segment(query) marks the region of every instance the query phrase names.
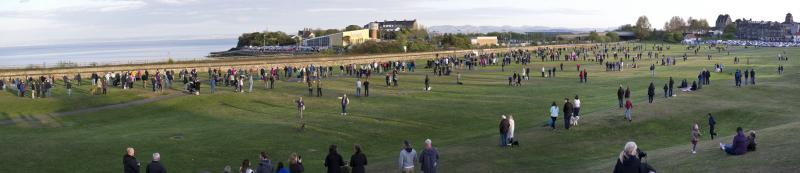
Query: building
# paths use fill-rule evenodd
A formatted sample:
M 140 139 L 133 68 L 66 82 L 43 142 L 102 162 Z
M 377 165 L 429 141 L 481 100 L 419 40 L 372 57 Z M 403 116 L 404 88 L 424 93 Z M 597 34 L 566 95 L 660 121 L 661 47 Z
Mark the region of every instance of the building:
M 479 46 L 493 46 L 498 45 L 498 41 L 497 36 L 480 36 L 471 39 L 471 44 Z
M 725 27 L 733 23 L 731 18 L 730 15 L 726 14 L 724 15 L 720 14 L 717 19 L 715 25 L 714 30 L 723 31 L 724 31 Z
M 800 24 L 793 21 L 793 17 L 791 13 L 788 13 L 785 18 L 784 22 L 770 21 L 754 21 L 751 19 L 740 19 L 736 20 L 737 31 L 736 35 L 739 39 L 756 40 L 766 41 L 783 42 L 790 42 L 794 41 L 794 37 L 800 28 Z
M 314 38 L 315 36 L 315 35 L 312 30 L 313 29 L 308 28 L 304 28 L 303 30 L 298 31 L 298 32 L 297 36 L 302 38 L 303 39 L 307 39 Z
M 362 28 L 366 28 L 370 30 L 370 35 L 374 37 L 371 38 L 380 39 L 394 39 L 394 35 L 391 33 L 404 29 L 415 30 L 419 28 L 419 26 L 416 19 L 412 20 L 397 20 L 389 21 L 385 20 L 382 22 L 375 21 L 367 24 Z
M 370 38 L 369 29 L 360 29 L 362 30 L 357 30 L 341 32 L 324 36 L 316 37 L 309 39 L 304 39 L 302 45 L 305 46 L 322 48 L 339 47 L 347 47 L 353 45 L 357 45 L 365 42 L 371 39 Z

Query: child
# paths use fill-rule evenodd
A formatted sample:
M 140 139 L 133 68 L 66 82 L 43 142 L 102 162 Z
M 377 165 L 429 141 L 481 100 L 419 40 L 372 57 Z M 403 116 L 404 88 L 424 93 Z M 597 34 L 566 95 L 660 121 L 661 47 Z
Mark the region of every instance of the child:
M 692 128 L 692 133 L 691 131 L 692 136 L 691 140 L 692 146 L 692 154 L 695 154 L 696 152 L 696 146 L 699 140 L 700 135 L 701 135 L 699 131 L 699 125 L 696 123 L 695 123 Z

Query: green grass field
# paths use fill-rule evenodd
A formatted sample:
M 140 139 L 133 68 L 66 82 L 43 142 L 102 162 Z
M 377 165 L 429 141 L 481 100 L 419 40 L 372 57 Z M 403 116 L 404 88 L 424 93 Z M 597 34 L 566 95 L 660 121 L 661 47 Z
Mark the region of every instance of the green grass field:
M 441 154 L 439 172 L 610 172 L 625 142 L 633 140 L 650 156 L 646 160 L 660 172 L 795 172 L 800 166 L 800 134 L 796 133 L 800 128 L 800 73 L 796 59 L 784 63 L 786 73 L 777 75 L 777 53 L 784 51 L 791 57 L 800 56 L 800 48 L 752 48 L 734 47 L 730 56 L 703 48 L 701 53 L 676 66 L 656 66 L 656 102 L 647 104 L 646 88 L 651 80 L 647 67 L 654 61 L 644 57 L 639 69 L 626 68 L 623 72 L 606 72 L 603 66 L 593 62 L 564 62 L 564 72 L 557 72 L 557 78 L 538 78 L 541 67 L 554 67 L 563 62 L 541 62 L 537 59 L 530 65 L 532 77 L 520 87 L 506 86 L 510 70 L 521 71 L 522 65 L 514 64 L 501 73 L 499 65 L 471 71 L 458 70 L 465 85 L 455 85 L 455 76 L 431 76 L 432 93 L 423 92 L 423 78 L 432 71 L 421 68 L 425 61 L 420 59 L 417 72 L 400 74 L 400 88 L 383 88 L 383 76 L 375 75 L 371 80 L 371 97 L 353 98 L 355 77 L 337 77 L 323 81 L 324 97 L 307 97 L 305 83 L 278 82 L 275 90 L 265 90 L 259 81 L 253 93 L 233 93 L 231 88 L 218 88 L 218 94 L 208 94 L 208 85 L 204 84 L 201 96 L 181 96 L 144 104 L 67 116 L 32 116 L 95 107 L 168 95 L 151 93 L 141 87 L 131 91 L 112 89 L 108 96 L 86 96 L 87 83 L 67 98 L 63 87 L 57 88 L 52 98 L 36 99 L 14 97 L 12 91 L 0 94 L 0 119 L 18 121 L 11 125 L 0 126 L 0 171 L 9 172 L 120 172 L 123 151 L 128 145 L 136 148 L 138 160 L 145 166 L 153 152 L 161 152 L 163 164 L 172 172 L 220 172 L 226 164 L 237 169 L 243 159 L 257 160 L 259 151 L 267 151 L 274 162 L 286 161 L 291 152 L 302 155 L 306 172 L 321 172 L 328 145 L 336 143 L 346 160 L 353 153 L 352 144 L 362 144 L 369 159 L 368 172 L 397 172 L 397 158 L 403 140 L 409 140 L 419 152 L 425 139 L 431 138 Z M 562 106 L 564 97 L 571 98 L 580 94 L 583 115 L 580 126 L 564 131 L 562 116 L 555 132 L 543 126 L 549 119 L 548 108 L 554 100 Z M 678 84 L 684 77 L 691 83 L 703 68 L 712 69 L 715 63 L 725 64 L 725 71 L 712 74 L 712 84 L 696 92 L 684 93 L 676 89 L 677 97 L 664 100 L 661 88 L 671 75 Z M 728 156 L 718 149 L 718 142 L 730 143 L 737 126 L 758 131 L 759 150 L 742 156 Z M 513 149 L 497 147 L 499 117 L 503 114 L 513 114 L 516 121 L 516 136 L 522 146 Z M 623 110 L 616 107 L 616 90 L 619 85 L 630 85 L 634 103 L 633 124 L 622 119 Z M 734 88 L 732 74 L 736 68 L 744 67 L 745 58 L 750 58 L 750 65 L 757 70 L 758 85 Z M 298 132 L 298 118 L 293 100 L 304 96 L 307 109 L 305 115 L 308 126 L 305 132 Z M 696 155 L 690 152 L 690 128 L 693 122 L 699 122 L 703 134 Z M 712 140 L 708 137 L 707 112 L 716 116 L 719 138 Z M 338 98 L 346 92 L 351 100 L 347 116 L 339 116 Z M 579 63 L 590 72 L 589 83 L 579 84 L 575 64 Z M 684 46 L 673 44 L 668 56 L 683 56 Z M 733 65 L 733 56 L 742 57 L 742 64 Z M 715 55 L 710 62 L 705 57 L 707 53 Z M 19 121 L 34 117 L 40 121 Z

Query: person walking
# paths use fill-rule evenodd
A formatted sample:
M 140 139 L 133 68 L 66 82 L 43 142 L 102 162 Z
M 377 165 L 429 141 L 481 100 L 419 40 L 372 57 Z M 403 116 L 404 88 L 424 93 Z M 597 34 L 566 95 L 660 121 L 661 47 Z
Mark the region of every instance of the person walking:
M 508 134 L 510 125 L 508 120 L 506 116 L 502 114 L 501 119 L 499 126 L 500 140 L 500 144 L 498 144 L 502 147 L 507 146 L 508 140 Z
M 148 165 L 146 171 L 146 173 L 165 173 L 167 172 L 165 167 L 160 163 L 160 154 L 158 153 L 153 153 L 152 158 L 153 156 L 153 160 Z
M 751 84 L 754 85 L 756 84 L 756 74 L 755 70 L 751 68 L 750 70 L 750 74 Z
M 339 173 L 343 172 L 341 167 L 345 165 L 341 155 L 338 154 L 336 145 L 330 145 L 328 155 L 327 155 L 325 160 L 324 165 L 327 169 L 327 173 Z
M 559 114 L 559 108 L 557 106 L 556 102 L 554 101 L 551 106 L 550 111 L 550 118 L 551 120 L 549 124 L 553 130 L 555 129 L 555 125 L 557 121 L 556 121 Z
M 648 88 L 648 101 L 649 103 L 653 103 L 655 93 L 655 89 L 654 84 L 655 83 L 651 82 Z
M 692 148 L 691 150 L 692 154 L 696 154 L 696 148 L 697 144 L 699 141 L 700 135 L 701 135 L 699 131 L 699 125 L 696 123 L 694 123 L 692 127 L 691 136 L 691 140 Z
M 365 173 L 365 166 L 368 164 L 366 155 L 363 153 L 362 148 L 360 145 L 356 144 L 354 147 L 355 153 L 351 156 L 350 160 L 349 165 L 352 169 L 351 172 L 354 173 Z
M 429 85 L 430 83 L 428 75 L 426 74 L 424 81 L 424 85 L 425 85 L 424 91 L 430 91 L 430 87 Z
M 426 139 L 425 142 L 425 148 L 421 153 L 419 161 L 421 165 L 421 169 L 423 173 L 435 173 L 437 172 L 438 162 L 439 156 L 438 151 L 436 148 L 432 147 L 432 142 L 430 139 Z
M 624 115 L 626 119 L 630 122 L 632 121 L 632 117 L 631 117 L 633 105 L 632 104 L 631 99 L 627 99 L 625 106 L 625 111 Z
M 134 156 L 135 152 L 134 148 L 130 147 L 126 148 L 126 153 L 123 157 L 123 167 L 124 173 L 139 173 L 140 165 L 140 164 L 136 159 Z
M 623 108 L 623 100 L 625 92 L 622 87 L 622 85 L 620 85 L 617 92 L 619 107 L 619 108 Z
M 638 173 L 642 172 L 643 166 L 639 157 L 638 148 L 635 142 L 627 142 L 625 146 L 623 151 L 621 152 L 617 161 L 614 168 L 613 173 Z
M 712 141 L 717 134 L 715 132 L 715 128 L 716 122 L 714 117 L 709 113 L 708 112 L 708 117 L 709 131 Z
M 415 163 L 417 160 L 416 151 L 412 148 L 410 143 L 406 140 L 404 143 L 403 149 L 400 151 L 399 158 L 399 167 L 402 173 L 414 173 Z

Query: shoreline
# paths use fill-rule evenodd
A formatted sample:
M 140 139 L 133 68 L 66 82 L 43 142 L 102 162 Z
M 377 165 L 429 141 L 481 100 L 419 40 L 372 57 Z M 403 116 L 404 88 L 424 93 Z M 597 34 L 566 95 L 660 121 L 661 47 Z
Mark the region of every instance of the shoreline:
M 188 69 L 193 68 L 200 72 L 205 72 L 209 68 L 216 68 L 236 66 L 265 67 L 300 66 L 311 64 L 324 66 L 357 63 L 365 63 L 379 61 L 396 61 L 411 60 L 435 58 L 436 54 L 444 55 L 459 54 L 475 51 L 492 52 L 499 52 L 508 51 L 509 48 L 496 48 L 492 49 L 473 49 L 441 51 L 410 53 L 381 54 L 371 55 L 338 55 L 330 56 L 320 55 L 298 56 L 264 57 L 240 57 L 210 58 L 202 60 L 188 61 L 175 61 L 173 64 L 167 61 L 154 63 L 106 65 L 94 66 L 68 67 L 61 68 L 57 67 L 52 68 L 30 69 L 20 68 L 0 69 L 0 78 L 11 78 L 31 76 L 52 75 L 56 76 L 67 75 L 69 78 L 78 73 L 88 76 L 92 73 L 162 69 Z M 528 50 L 547 47 L 552 48 L 572 47 L 593 45 L 595 44 L 562 44 L 560 45 L 549 45 L 537 46 L 515 47 L 509 49 L 513 50 L 523 49 Z

